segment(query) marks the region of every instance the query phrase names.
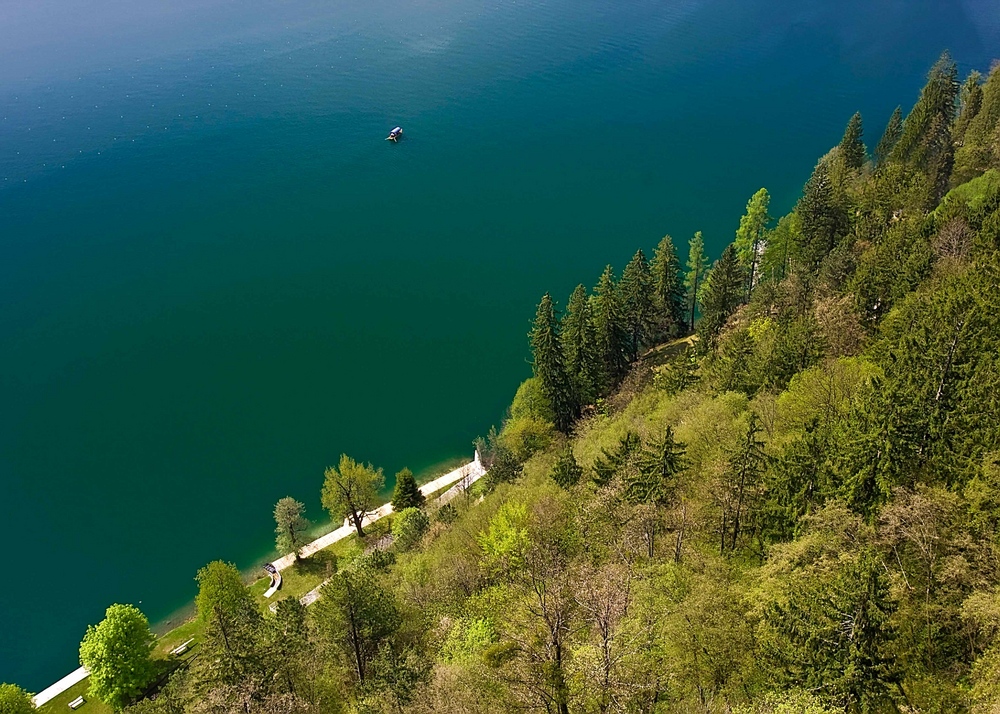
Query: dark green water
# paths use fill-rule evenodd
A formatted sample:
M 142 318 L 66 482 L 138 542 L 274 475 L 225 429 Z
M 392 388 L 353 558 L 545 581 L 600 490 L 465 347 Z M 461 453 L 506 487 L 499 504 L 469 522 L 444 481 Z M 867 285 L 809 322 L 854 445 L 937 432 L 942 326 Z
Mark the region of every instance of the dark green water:
M 989 3 L 685 1 L 376 2 L 353 8 L 321 2 L 177 2 L 162 16 L 111 0 L 76 11 L 47 0 L 0 24 L 0 202 L 0 531 L 12 569 L 0 594 L 0 679 L 38 690 L 74 667 L 81 632 L 113 601 L 137 602 L 154 621 L 193 597 L 195 569 L 217 557 L 248 565 L 271 547 L 273 502 L 288 494 L 305 501 L 317 520 L 322 472 L 343 451 L 394 472 L 406 464 L 416 471 L 471 452 L 470 441 L 499 419 L 519 381 L 529 375 L 524 338 L 537 298 L 548 289 L 561 296 L 669 232 L 682 241 L 701 228 L 714 255 L 731 238 L 747 198 L 762 185 L 772 190 L 774 214 L 789 209 L 816 158 L 838 139 L 851 112 L 863 110 L 873 143 L 895 104 L 912 102 L 928 66 L 947 45 L 964 68 L 986 68 L 1000 33 Z M 397 146 L 381 140 L 398 123 L 407 133 Z

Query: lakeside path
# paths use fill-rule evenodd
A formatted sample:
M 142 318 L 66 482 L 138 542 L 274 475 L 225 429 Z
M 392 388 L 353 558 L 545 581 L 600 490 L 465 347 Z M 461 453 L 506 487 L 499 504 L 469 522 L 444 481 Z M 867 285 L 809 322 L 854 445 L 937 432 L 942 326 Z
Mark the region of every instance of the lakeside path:
M 449 486 L 455 486 L 443 495 L 454 497 L 453 491 L 467 487 L 486 474 L 477 450 L 474 460 L 418 488 L 425 496 L 429 496 Z M 82 666 L 32 697 L 35 706 L 39 707 L 50 701 L 86 678 L 89 674 L 88 670 Z M 301 558 L 306 558 L 335 543 L 357 532 L 353 525 L 347 524 L 336 529 L 303 547 L 300 552 Z M 367 513 L 362 520 L 362 527 L 391 514 L 393 510 L 391 503 L 386 503 L 374 511 Z M 290 554 L 271 562 L 279 572 L 291 566 L 295 561 L 295 554 Z M 311 598 L 310 603 L 318 597 L 318 587 L 315 595 Z

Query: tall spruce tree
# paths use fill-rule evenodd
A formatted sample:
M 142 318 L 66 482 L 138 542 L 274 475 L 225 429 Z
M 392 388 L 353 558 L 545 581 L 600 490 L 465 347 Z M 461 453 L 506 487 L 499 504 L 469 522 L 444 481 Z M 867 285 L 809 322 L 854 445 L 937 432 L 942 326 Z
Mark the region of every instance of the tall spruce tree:
M 836 244 L 838 232 L 843 224 L 842 210 L 838 203 L 830 174 L 829 165 L 825 160 L 821 160 L 803 189 L 803 194 L 796 207 L 796 211 L 801 221 L 801 238 L 800 253 L 810 270 L 818 269 L 820 262 L 829 254 Z
M 656 328 L 656 337 L 660 339 L 677 335 L 684 330 L 685 315 L 684 302 L 685 297 L 679 261 L 672 238 L 667 234 L 661 240 L 655 249 L 650 268 L 653 285 L 653 299 Z
M 964 82 L 960 91 L 959 100 L 959 112 L 953 128 L 953 137 L 957 145 L 963 145 L 965 134 L 972 121 L 982 108 L 984 96 L 982 84 L 982 75 L 977 71 L 972 71 Z
M 559 332 L 559 326 L 551 296 L 547 292 L 539 303 L 530 337 L 533 359 L 533 374 L 540 380 L 543 392 L 551 404 L 557 429 L 563 432 L 567 432 L 576 416 L 576 406 L 574 402 L 572 386 L 566 372 Z
M 597 349 L 596 351 L 601 369 L 600 392 L 605 395 L 618 386 L 628 368 L 627 352 L 628 336 L 612 267 L 608 265 L 602 273 L 591 300 L 591 314 L 593 319 Z
M 561 452 L 551 473 L 551 476 L 559 486 L 565 489 L 569 489 L 579 482 L 583 474 L 582 468 L 580 467 L 575 458 L 570 444 L 568 442 Z
M 902 118 L 901 107 L 897 106 L 893 112 L 889 120 L 882 136 L 875 150 L 875 160 L 877 165 L 882 165 L 891 155 L 902 134 L 902 130 L 903 122 Z
M 955 119 L 959 89 L 957 66 L 946 50 L 928 73 L 928 79 L 917 102 L 903 123 L 902 134 L 892 153 L 894 159 L 908 164 L 926 174 L 928 181 L 928 205 L 936 203 L 945 192 L 954 162 L 954 143 L 952 139 L 952 126 Z
M 750 294 L 759 277 L 759 265 L 763 246 L 765 230 L 772 217 L 768 216 L 769 195 L 766 189 L 761 188 L 749 200 L 746 207 L 746 213 L 741 217 L 739 227 L 736 232 L 735 247 L 741 265 L 746 275 L 745 300 L 749 300 Z
M 730 244 L 723 252 L 710 271 L 703 288 L 701 302 L 702 319 L 699 323 L 698 332 L 707 341 L 713 340 L 718 334 L 728 318 L 742 302 L 745 288 L 744 272 L 740 266 L 734 245 Z
M 562 323 L 561 341 L 565 360 L 566 371 L 574 390 L 574 402 L 580 406 L 592 404 L 597 397 L 601 372 L 596 351 L 596 338 L 590 304 L 585 287 L 581 284 L 576 287 L 570 297 Z
M 627 351 L 629 361 L 635 361 L 646 344 L 653 325 L 654 311 L 652 280 L 648 263 L 642 250 L 638 249 L 624 270 L 618 288 L 627 336 Z
M 709 260 L 705 252 L 702 231 L 697 231 L 689 242 L 689 249 L 684 280 L 684 285 L 686 292 L 686 316 L 688 320 L 688 329 L 693 332 L 695 328 L 695 316 L 699 298 L 698 292 L 702 285 L 709 269 Z
M 866 150 L 863 140 L 863 127 L 861 113 L 857 112 L 851 117 L 839 146 L 841 155 L 849 168 L 857 170 L 864 165 Z

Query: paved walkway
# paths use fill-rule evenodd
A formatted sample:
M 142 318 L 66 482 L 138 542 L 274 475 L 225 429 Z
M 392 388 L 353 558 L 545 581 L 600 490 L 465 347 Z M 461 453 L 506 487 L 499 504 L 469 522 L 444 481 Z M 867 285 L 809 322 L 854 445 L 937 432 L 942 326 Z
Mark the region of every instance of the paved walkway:
M 425 495 L 430 495 L 461 480 L 466 486 L 481 478 L 485 471 L 476 452 L 474 460 L 420 487 L 420 491 Z M 80 667 L 37 694 L 32 699 L 36 706 L 41 706 L 86 678 L 90 674 L 86 668 Z M 336 542 L 345 538 L 357 531 L 352 525 L 347 524 L 325 535 L 302 548 L 301 557 L 308 557 Z M 362 527 L 393 512 L 390 502 L 367 514 L 362 520 Z M 293 564 L 295 560 L 294 554 L 289 554 L 271 563 L 280 572 Z M 319 586 L 302 598 L 304 604 L 311 604 L 318 596 Z M 461 484 L 444 495 L 463 486 Z
M 485 472 L 477 452 L 474 460 L 420 487 L 420 491 L 425 495 L 432 494 L 459 481 L 473 482 L 482 476 Z M 336 529 L 316 540 L 304 546 L 300 551 L 300 557 L 306 558 L 355 533 L 354 525 L 346 524 Z M 374 511 L 367 513 L 362 519 L 362 527 L 380 519 L 392 513 L 392 504 L 387 502 Z M 289 554 L 272 562 L 272 564 L 279 572 L 293 565 L 295 561 L 295 554 Z

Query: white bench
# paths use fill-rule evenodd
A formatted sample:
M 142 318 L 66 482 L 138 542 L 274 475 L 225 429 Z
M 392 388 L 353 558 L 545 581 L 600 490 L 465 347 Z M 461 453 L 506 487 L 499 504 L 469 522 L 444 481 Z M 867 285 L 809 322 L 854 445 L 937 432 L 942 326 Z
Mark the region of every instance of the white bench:
M 194 638 L 192 638 L 187 641 L 183 643 L 171 651 L 170 654 L 174 656 L 179 656 L 185 653 L 193 642 L 194 642 Z
M 83 705 L 85 701 L 83 696 L 79 696 L 70 702 L 69 702 L 68 706 L 73 710 L 77 709 Z

